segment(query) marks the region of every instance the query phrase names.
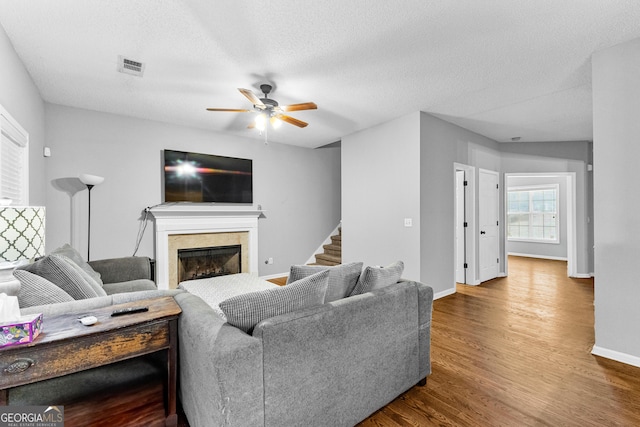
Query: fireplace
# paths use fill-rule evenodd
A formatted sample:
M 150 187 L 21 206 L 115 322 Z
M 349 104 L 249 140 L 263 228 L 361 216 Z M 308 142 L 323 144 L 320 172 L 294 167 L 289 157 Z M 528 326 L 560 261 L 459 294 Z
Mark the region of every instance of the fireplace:
M 178 249 L 177 253 L 178 259 L 178 283 L 183 281 L 201 279 L 231 274 L 236 274 L 242 272 L 241 263 L 242 255 L 241 245 L 230 245 L 213 247 Z
M 242 273 L 258 274 L 258 218 L 264 212 L 233 206 L 219 206 L 207 204 L 167 204 L 154 207 L 150 210 L 154 217 L 155 231 L 156 282 L 159 289 L 174 289 L 179 285 L 178 272 L 178 250 L 186 249 L 241 245 L 240 268 Z

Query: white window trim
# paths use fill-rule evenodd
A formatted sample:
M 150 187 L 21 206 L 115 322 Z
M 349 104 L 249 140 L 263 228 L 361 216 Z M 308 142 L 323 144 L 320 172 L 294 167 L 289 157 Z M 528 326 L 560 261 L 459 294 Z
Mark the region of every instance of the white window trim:
M 507 188 L 507 229 L 506 231 L 507 241 L 518 242 L 548 244 L 560 244 L 560 193 L 559 184 L 541 184 L 539 185 L 516 186 Z M 556 240 L 544 239 L 529 239 L 513 237 L 508 237 L 508 218 L 509 214 L 508 205 L 508 193 L 512 191 L 529 191 L 544 190 L 547 189 L 554 189 L 556 192 Z
M 0 133 L 16 143 L 24 149 L 23 163 L 21 169 L 22 176 L 21 178 L 22 190 L 21 188 L 22 199 L 19 204 L 24 205 L 29 205 L 29 134 L 6 110 L 1 104 L 0 107 Z

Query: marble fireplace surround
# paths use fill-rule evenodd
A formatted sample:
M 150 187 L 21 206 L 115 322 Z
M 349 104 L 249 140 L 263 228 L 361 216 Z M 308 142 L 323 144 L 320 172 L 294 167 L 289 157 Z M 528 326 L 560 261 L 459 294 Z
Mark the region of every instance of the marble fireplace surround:
M 230 245 L 230 242 L 242 245 L 242 272 L 258 274 L 258 219 L 262 211 L 206 204 L 180 204 L 159 205 L 149 209 L 154 218 L 155 236 L 155 263 L 156 282 L 159 289 L 174 289 L 177 285 L 177 249 Z

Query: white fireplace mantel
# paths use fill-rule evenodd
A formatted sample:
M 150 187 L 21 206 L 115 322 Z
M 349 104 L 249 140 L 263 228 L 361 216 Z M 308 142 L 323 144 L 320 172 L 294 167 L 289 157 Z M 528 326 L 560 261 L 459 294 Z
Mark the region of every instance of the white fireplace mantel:
M 224 233 L 231 232 L 248 232 L 249 238 L 249 273 L 258 274 L 258 217 L 264 212 L 260 210 L 240 209 L 236 207 L 182 203 L 181 204 L 159 205 L 150 209 L 150 211 L 154 217 L 155 229 L 155 244 L 156 282 L 159 289 L 169 289 L 169 236 L 179 234 Z

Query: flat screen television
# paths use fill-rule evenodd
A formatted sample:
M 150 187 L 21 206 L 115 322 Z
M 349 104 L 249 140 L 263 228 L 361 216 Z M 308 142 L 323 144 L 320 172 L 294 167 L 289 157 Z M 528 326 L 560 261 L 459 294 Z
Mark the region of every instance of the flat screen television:
M 252 160 L 204 154 L 167 150 L 163 151 L 164 202 L 239 203 L 252 203 Z

